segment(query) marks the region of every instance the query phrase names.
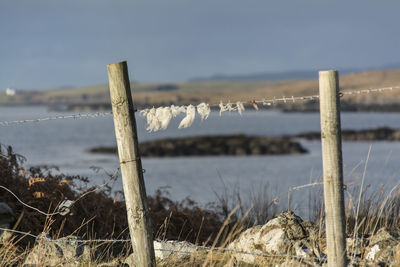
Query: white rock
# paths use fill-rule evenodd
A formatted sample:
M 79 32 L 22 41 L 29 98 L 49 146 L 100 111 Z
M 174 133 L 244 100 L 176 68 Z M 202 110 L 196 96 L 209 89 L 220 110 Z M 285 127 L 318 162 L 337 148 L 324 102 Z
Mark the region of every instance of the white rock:
M 285 212 L 280 214 L 275 218 L 267 222 L 265 225 L 252 227 L 241 234 L 233 241 L 228 245 L 228 249 L 243 251 L 247 251 L 273 255 L 285 255 L 289 254 L 307 258 L 315 258 L 318 251 L 320 256 L 321 254 L 318 246 L 313 240 L 309 240 L 308 232 L 302 224 L 303 222 L 300 217 L 291 212 Z M 256 263 L 257 255 L 235 253 L 234 256 L 237 260 L 252 264 Z
M 376 253 L 377 254 L 380 250 L 378 243 L 377 245 L 374 245 L 367 254 L 366 257 L 367 260 L 375 260 Z
M 79 238 L 74 236 L 66 237 L 55 240 L 50 239 L 46 234 L 43 233 L 38 236 L 37 243 L 33 249 L 30 252 L 26 258 L 23 265 L 32 266 L 78 266 L 82 262 L 87 262 L 91 260 L 91 251 L 90 246 L 86 244 L 81 242 Z
M 188 242 L 172 241 L 154 241 L 153 245 L 154 247 L 155 252 L 155 256 L 157 260 L 162 260 L 166 259 L 170 256 L 173 255 L 177 257 L 180 257 L 190 255 L 194 253 L 198 250 L 197 246 L 193 245 L 193 244 Z M 135 266 L 134 263 L 134 253 L 132 253 L 125 259 L 124 263 L 127 264 L 132 267 Z

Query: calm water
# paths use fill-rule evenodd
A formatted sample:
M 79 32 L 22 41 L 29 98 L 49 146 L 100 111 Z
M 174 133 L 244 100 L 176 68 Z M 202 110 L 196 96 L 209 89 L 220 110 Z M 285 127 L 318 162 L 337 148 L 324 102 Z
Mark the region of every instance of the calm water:
M 279 195 L 281 203 L 286 203 L 288 188 L 321 180 L 321 149 L 319 141 L 300 141 L 311 153 L 303 155 L 277 156 L 225 157 L 154 158 L 143 159 L 146 187 L 149 195 L 159 188 L 168 186 L 172 198 L 178 200 L 189 196 L 202 204 L 216 200 L 216 194 L 222 194 L 224 186 L 231 190 L 236 187 L 245 197 L 251 192 L 257 192 L 268 183 L 271 196 Z M 93 183 L 99 184 L 108 177 L 102 172 L 96 173 L 89 167 L 94 166 L 102 167 L 111 174 L 118 166 L 118 158 L 113 155 L 95 155 L 87 153 L 87 149 L 96 146 L 115 146 L 115 140 L 112 116 L 87 119 L 70 119 L 0 127 L 0 143 L 13 146 L 15 151 L 27 158 L 26 166 L 37 165 L 54 165 L 60 167 L 60 171 L 67 174 L 88 176 Z M 272 111 L 247 111 L 241 116 L 235 113 L 225 113 L 220 118 L 217 112 L 213 112 L 208 120 L 202 122 L 197 118 L 194 125 L 187 129 L 176 129 L 180 119 L 174 120 L 166 131 L 151 133 L 146 133 L 144 117 L 137 116 L 139 140 L 143 141 L 168 137 L 177 137 L 212 134 L 231 134 L 242 133 L 252 135 L 273 135 L 292 134 L 319 130 L 319 113 L 283 113 Z M 374 189 L 382 183 L 389 187 L 398 181 L 400 154 L 400 142 L 343 142 L 345 182 L 350 184 L 350 180 L 359 179 L 363 174 L 364 162 L 371 144 L 372 150 L 367 169 L 366 184 L 372 184 Z M 342 113 L 342 129 L 358 129 L 373 128 L 384 125 L 400 129 L 400 114 L 392 113 Z M 53 113 L 48 113 L 46 107 L 0 107 L 0 121 L 36 118 L 58 115 Z M 293 192 L 295 205 L 300 209 L 307 208 L 302 197 L 309 189 Z M 115 191 L 122 188 L 120 178 L 114 186 Z

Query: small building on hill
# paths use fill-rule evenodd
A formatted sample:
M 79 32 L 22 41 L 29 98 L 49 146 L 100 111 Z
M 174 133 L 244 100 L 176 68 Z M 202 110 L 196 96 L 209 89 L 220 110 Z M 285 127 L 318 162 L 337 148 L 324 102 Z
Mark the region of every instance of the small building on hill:
M 9 96 L 14 96 L 16 93 L 16 89 L 9 88 L 5 88 L 7 89 L 4 91 L 6 91 L 6 95 Z

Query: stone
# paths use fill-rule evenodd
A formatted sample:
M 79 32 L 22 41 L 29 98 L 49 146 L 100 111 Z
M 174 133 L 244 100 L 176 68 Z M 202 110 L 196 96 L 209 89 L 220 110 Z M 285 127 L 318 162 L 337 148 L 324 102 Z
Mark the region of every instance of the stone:
M 292 266 L 301 267 L 307 267 L 316 266 L 315 264 L 303 261 L 296 260 L 294 259 L 289 259 L 291 260 L 286 260 L 283 262 L 277 265 L 274 266 L 279 267 L 294 267 Z
M 293 255 L 308 259 L 321 258 L 325 257 L 316 243 L 316 232 L 311 223 L 305 222 L 291 211 L 287 211 L 280 214 L 275 218 L 269 221 L 264 225 L 255 226 L 243 232 L 234 240 L 228 245 L 228 249 L 243 251 L 249 251 L 259 253 L 274 255 Z M 257 263 L 257 255 L 234 253 L 234 257 L 239 261 L 245 262 L 251 264 Z
M 368 242 L 365 238 L 361 237 L 357 237 L 355 240 L 353 237 L 349 237 L 347 238 L 346 239 L 346 249 L 347 255 L 349 259 L 361 259 L 364 247 Z
M 190 255 L 198 250 L 198 247 L 193 244 L 188 242 L 174 241 L 155 241 L 153 242 L 155 252 L 155 256 L 157 260 L 164 260 L 172 256 L 178 259 L 185 256 Z M 124 263 L 132 267 L 134 266 L 134 252 L 125 259 Z
M 69 267 L 70 266 L 77 266 L 82 263 L 87 262 L 91 262 L 93 253 L 92 254 L 92 250 L 88 244 L 81 242 L 81 238 L 74 236 L 64 237 L 59 239 L 53 240 L 44 233 L 43 233 L 38 236 L 35 247 L 29 253 L 24 262 L 23 266 L 56 266 L 60 265 Z
M 386 228 L 382 228 L 377 231 L 377 233 L 370 237 L 368 246 L 366 249 L 366 260 L 373 261 L 393 261 L 397 252 L 400 240 L 398 234 Z
M 280 154 L 299 154 L 308 152 L 300 143 L 287 137 L 266 137 L 239 135 L 231 135 L 229 136 L 205 136 L 158 140 L 141 143 L 139 147 L 141 152 L 141 157 L 167 157 L 190 156 L 206 156 L 229 155 L 257 155 Z M 117 153 L 116 147 L 96 147 L 89 150 L 92 153 Z

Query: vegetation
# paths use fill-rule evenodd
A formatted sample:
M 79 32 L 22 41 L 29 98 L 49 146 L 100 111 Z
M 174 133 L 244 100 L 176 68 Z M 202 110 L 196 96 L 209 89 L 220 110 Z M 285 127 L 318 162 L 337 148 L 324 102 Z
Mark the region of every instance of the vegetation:
M 118 199 L 112 192 L 110 186 L 106 185 L 100 190 L 89 186 L 87 178 L 78 176 L 54 175 L 51 169 L 34 167 L 27 170 L 23 168 L 24 158 L 16 154 L 9 147 L 0 151 L 0 185 L 5 186 L 19 197 L 24 203 L 50 213 L 56 210 L 59 203 L 65 199 L 76 200 L 71 213 L 65 216 L 55 215 L 47 217 L 23 205 L 7 191 L 0 194 L 0 202 L 5 202 L 16 212 L 16 220 L 13 229 L 37 235 L 44 231 L 54 239 L 70 235 L 78 235 L 85 239 L 122 239 L 129 238 L 125 208 L 123 199 Z M 164 189 L 158 190 L 156 194 L 148 198 L 155 239 L 188 241 L 200 245 L 225 246 L 246 228 L 258 224 L 262 224 L 273 217 L 278 211 L 275 200 L 268 195 L 267 185 L 256 194 L 252 194 L 248 201 L 243 201 L 237 189 L 231 192 L 226 188 L 225 192 L 218 197 L 219 201 L 202 208 L 188 198 L 183 201 L 175 202 L 168 198 L 168 192 Z M 400 191 L 397 186 L 388 192 L 383 188 L 370 192 L 368 186 L 360 191 L 356 190 L 347 189 L 346 223 L 348 236 L 363 237 L 375 234 L 382 226 L 396 232 L 400 232 L 400 220 L 398 216 L 400 209 Z M 34 239 L 29 236 L 14 234 L 12 238 L 6 242 L 0 243 L 0 261 L 21 263 L 26 252 L 32 247 Z M 227 264 L 232 260 L 227 254 L 220 251 L 212 252 L 203 251 L 187 257 L 160 262 L 160 266 L 179 265 L 190 264 L 194 266 Z M 310 206 L 313 211 L 312 223 L 320 226 L 319 238 L 323 248 L 324 238 L 323 222 L 324 214 L 320 196 L 322 192 L 318 192 Z M 129 244 L 98 244 L 101 259 L 112 258 L 118 255 L 127 255 L 130 250 Z M 263 259 L 270 264 L 281 259 Z
M 51 213 L 56 211 L 59 204 L 66 199 L 75 201 L 70 213 L 65 216 L 58 215 L 46 216 L 21 204 L 11 193 L 3 191 L 0 195 L 0 202 L 5 202 L 12 208 L 16 215 L 16 222 L 13 229 L 32 234 L 36 236 L 45 231 L 54 239 L 70 235 L 77 235 L 85 239 L 128 239 L 129 237 L 125 206 L 123 198 L 118 200 L 115 196 L 122 196 L 121 192 L 112 193 L 110 185 L 106 185 L 100 190 L 88 185 L 88 179 L 80 176 L 67 176 L 62 174 L 54 175 L 51 168 L 43 167 L 33 167 L 26 170 L 23 166 L 25 158 L 14 153 L 10 146 L 4 151 L 0 151 L 0 184 L 6 187 L 22 200 L 26 204 L 45 212 Z M 222 199 L 220 204 L 210 204 L 210 209 L 204 209 L 189 198 L 179 202 L 169 200 L 167 189 L 159 189 L 154 196 L 148 196 L 148 202 L 152 221 L 154 238 L 165 240 L 180 240 L 205 245 L 218 240 L 217 244 L 221 244 L 229 231 L 240 219 L 236 216 L 229 216 L 230 211 L 229 202 Z M 32 247 L 35 241 L 33 237 L 16 234 L 12 248 L 7 247 L 7 255 L 15 255 L 11 252 L 20 253 Z M 113 247 L 104 246 L 103 255 L 114 255 L 122 253 L 130 249 L 129 246 L 115 244 Z M 219 230 L 224 227 L 224 234 L 218 234 Z M 227 224 L 226 217 L 230 218 Z

